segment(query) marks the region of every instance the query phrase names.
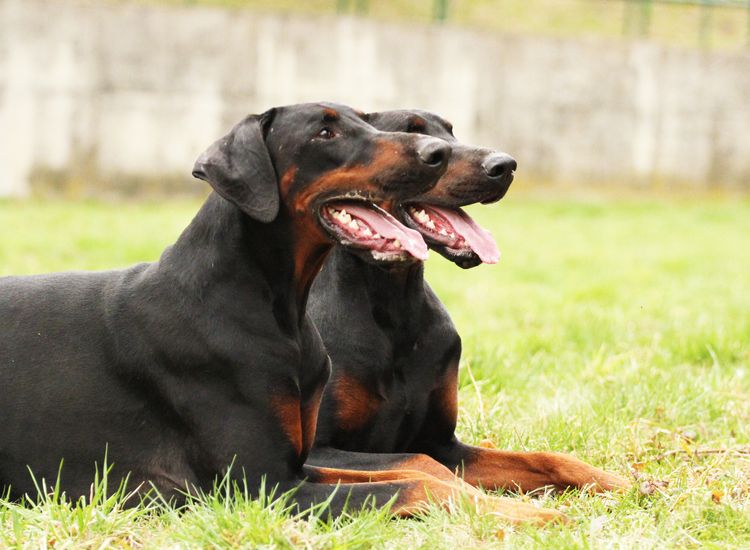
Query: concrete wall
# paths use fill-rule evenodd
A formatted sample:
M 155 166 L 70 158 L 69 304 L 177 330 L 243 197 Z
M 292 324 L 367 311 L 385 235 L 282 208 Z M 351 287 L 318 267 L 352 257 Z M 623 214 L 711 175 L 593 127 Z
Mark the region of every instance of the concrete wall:
M 0 195 L 25 194 L 34 186 L 64 188 L 75 193 L 162 186 L 203 188 L 189 176 L 194 158 L 245 113 L 262 111 L 271 106 L 302 101 L 335 100 L 367 110 L 414 106 L 436 111 L 453 121 L 458 138 L 507 150 L 520 160 L 520 175 L 551 180 L 645 184 L 671 182 L 688 185 L 750 186 L 750 52 L 727 54 L 677 50 L 646 43 L 620 43 L 487 34 L 454 28 L 396 25 L 346 18 L 287 16 L 197 7 L 178 8 L 97 2 L 49 0 L 0 0 Z

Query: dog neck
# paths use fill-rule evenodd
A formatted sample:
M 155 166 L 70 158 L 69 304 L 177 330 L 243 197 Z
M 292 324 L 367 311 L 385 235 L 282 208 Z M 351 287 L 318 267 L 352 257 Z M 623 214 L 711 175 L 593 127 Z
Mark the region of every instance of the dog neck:
M 331 293 L 334 292 L 344 300 L 348 300 L 347 293 L 365 291 L 372 306 L 378 310 L 378 318 L 388 327 L 398 327 L 406 321 L 415 328 L 419 323 L 419 310 L 425 299 L 424 280 L 424 262 L 413 262 L 386 267 L 370 263 L 345 249 L 337 246 L 330 254 L 316 283 L 313 295 L 315 300 L 325 300 L 332 299 Z
M 321 238 L 319 229 L 314 225 L 316 223 L 306 218 L 297 218 L 290 215 L 282 207 L 279 217 L 286 217 L 291 228 L 292 240 L 291 247 L 293 251 L 295 292 L 298 309 L 304 314 L 311 286 L 321 269 L 333 246 L 330 242 Z
M 231 285 L 238 293 L 238 300 L 247 293 L 258 295 L 270 288 L 274 310 L 281 323 L 288 326 L 300 325 L 304 318 L 309 288 L 331 246 L 304 240 L 304 228 L 292 220 L 283 208 L 271 223 L 262 223 L 252 219 L 232 203 L 213 192 L 172 248 L 166 251 L 160 263 L 167 263 L 176 275 L 181 286 L 204 294 L 211 285 Z

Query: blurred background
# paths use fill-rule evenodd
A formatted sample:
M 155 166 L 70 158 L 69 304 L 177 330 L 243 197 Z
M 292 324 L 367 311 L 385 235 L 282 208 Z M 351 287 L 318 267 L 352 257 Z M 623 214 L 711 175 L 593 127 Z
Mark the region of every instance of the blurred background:
M 84 269 L 109 269 L 157 259 L 193 218 L 210 186 L 190 176 L 195 157 L 246 114 L 293 102 L 330 100 L 368 111 L 411 107 L 433 110 L 453 122 L 458 139 L 504 150 L 518 159 L 519 169 L 507 197 L 497 205 L 470 207 L 471 215 L 494 235 L 503 254 L 500 264 L 462 271 L 432 251 L 426 275 L 462 334 L 459 434 L 467 442 L 494 441 L 500 449 L 566 451 L 614 471 L 661 480 L 661 488 L 606 501 L 566 492 L 557 500 L 576 520 L 568 530 L 508 532 L 467 515 L 414 522 L 353 522 L 323 529 L 346 547 L 352 534 L 399 547 L 514 547 L 750 547 L 750 245 L 750 0 L 49 0 L 0 0 L 0 276 Z M 249 516 L 266 545 L 270 533 L 290 525 L 237 507 L 243 525 L 187 512 L 178 518 L 197 522 L 195 531 L 141 515 L 144 537 L 109 515 L 80 529 L 80 537 L 117 530 L 104 544 L 120 542 L 148 547 L 197 546 L 197 531 L 217 546 L 238 545 Z M 66 539 L 69 522 L 42 508 L 40 524 L 25 512 L 0 514 L 0 547 L 47 537 L 39 546 Z M 306 527 L 290 531 L 292 544 L 322 547 Z M 177 543 L 150 537 L 174 531 Z
M 750 188 L 750 0 L 310 0 L 303 2 L 281 0 L 0 0 L 0 196 L 120 197 L 203 193 L 206 187 L 189 176 L 195 156 L 245 114 L 288 103 L 323 100 L 346 103 L 366 111 L 412 107 L 436 111 L 453 122 L 458 139 L 506 150 L 519 160 L 518 182 L 545 184 L 691 191 Z

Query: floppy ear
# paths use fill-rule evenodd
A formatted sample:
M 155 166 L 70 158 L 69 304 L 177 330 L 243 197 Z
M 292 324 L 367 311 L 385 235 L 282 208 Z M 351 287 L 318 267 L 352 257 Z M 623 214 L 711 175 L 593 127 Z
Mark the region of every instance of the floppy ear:
M 280 202 L 276 173 L 265 144 L 262 125 L 273 115 L 272 110 L 260 115 L 250 115 L 240 122 L 225 136 L 214 143 L 197 159 L 192 172 L 193 176 L 208 182 L 219 195 L 233 203 L 249 216 L 264 223 L 269 223 L 277 216 Z

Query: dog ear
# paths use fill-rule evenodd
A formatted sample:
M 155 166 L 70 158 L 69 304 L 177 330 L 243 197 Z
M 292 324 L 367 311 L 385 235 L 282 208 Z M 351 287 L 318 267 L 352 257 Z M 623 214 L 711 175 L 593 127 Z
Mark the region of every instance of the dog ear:
M 272 222 L 278 214 L 280 202 L 277 177 L 264 140 L 264 128 L 273 117 L 273 109 L 261 115 L 250 115 L 240 122 L 225 136 L 214 143 L 197 159 L 192 172 L 193 176 L 208 182 L 219 195 L 233 203 L 249 216 L 264 223 Z

